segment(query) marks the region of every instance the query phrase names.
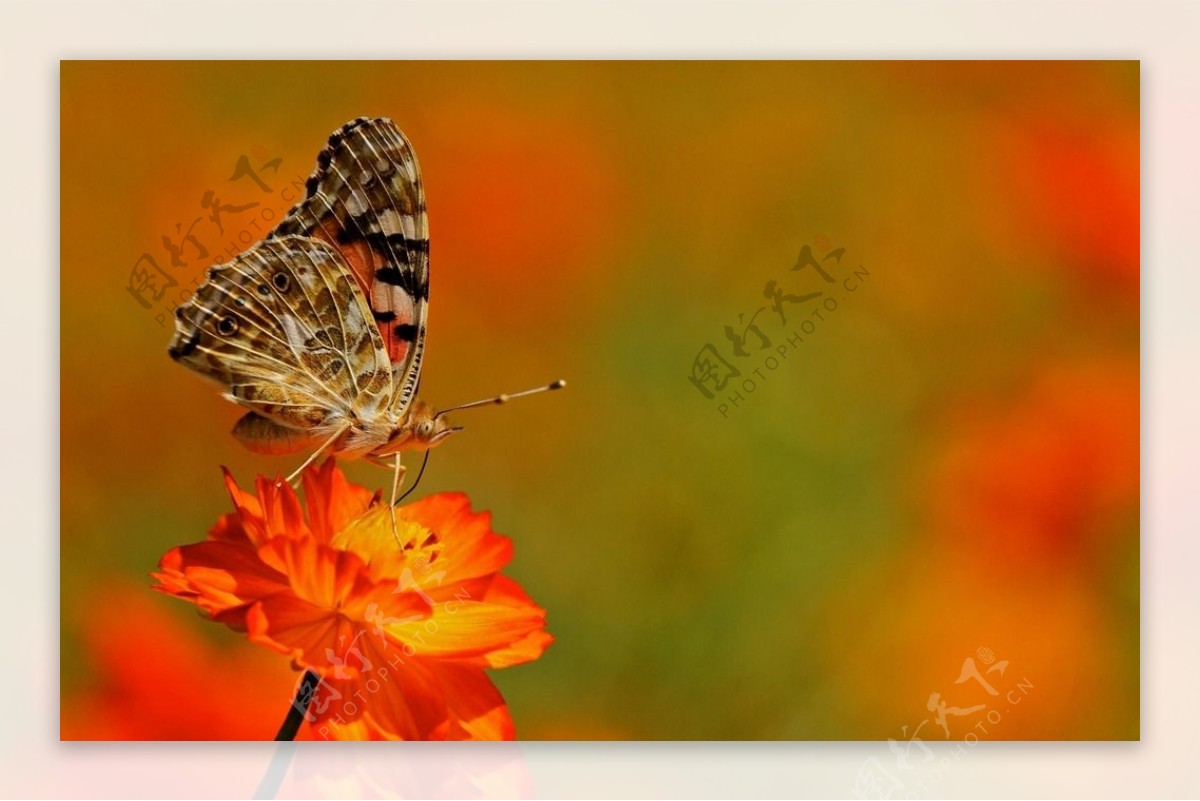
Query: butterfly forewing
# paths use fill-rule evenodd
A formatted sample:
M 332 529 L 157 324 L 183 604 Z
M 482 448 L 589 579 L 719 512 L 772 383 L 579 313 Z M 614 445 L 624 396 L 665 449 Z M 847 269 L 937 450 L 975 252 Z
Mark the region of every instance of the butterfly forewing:
M 337 249 L 359 283 L 392 367 L 392 411 L 398 417 L 408 407 L 418 384 L 425 336 L 429 285 L 429 239 L 424 194 L 415 154 L 409 142 L 390 120 L 360 118 L 335 131 L 318 157 L 317 168 L 306 184 L 307 198 L 295 206 L 269 237 L 300 235 L 320 240 Z
M 305 237 L 287 236 L 262 242 L 226 264 L 214 267 L 194 298 L 180 308 L 170 355 L 196 371 L 225 385 L 231 398 L 276 425 L 309 433 L 337 428 L 353 414 L 387 408 L 392 396 L 390 362 L 365 300 L 350 269 L 340 254 L 326 243 Z M 248 431 L 265 437 L 268 428 L 254 422 Z

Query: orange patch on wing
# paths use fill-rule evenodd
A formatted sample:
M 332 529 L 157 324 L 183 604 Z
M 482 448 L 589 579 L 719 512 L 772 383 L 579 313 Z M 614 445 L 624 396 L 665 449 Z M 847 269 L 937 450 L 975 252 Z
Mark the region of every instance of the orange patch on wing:
M 313 237 L 327 243 L 342 255 L 350 267 L 361 289 L 370 298 L 370 287 L 374 282 L 375 256 L 364 240 L 346 244 L 340 243 L 337 236 L 339 228 L 334 220 L 326 217 L 312 233 Z
M 341 254 L 348 264 L 372 311 L 394 311 L 394 319 L 383 321 L 376 320 L 376 324 L 392 364 L 403 364 L 407 358 L 411 343 L 396 336 L 395 329 L 397 325 L 414 323 L 414 309 L 412 299 L 395 297 L 404 294 L 401 290 L 390 286 L 385 286 L 393 295 L 391 304 L 378 303 L 376 287 L 380 284 L 375 278 L 375 271 L 385 263 L 363 240 L 347 244 L 338 243 L 336 222 L 327 217 L 313 232 L 313 236 L 329 244 Z M 400 299 L 404 301 L 403 305 L 399 304 Z

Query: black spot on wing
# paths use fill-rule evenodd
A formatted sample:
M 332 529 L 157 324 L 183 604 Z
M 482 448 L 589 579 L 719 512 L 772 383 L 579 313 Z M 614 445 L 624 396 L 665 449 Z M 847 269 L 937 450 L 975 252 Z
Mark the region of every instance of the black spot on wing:
M 373 315 L 375 320 L 380 323 L 388 323 L 394 321 L 396 318 L 396 313 L 390 310 L 384 311 L 373 310 Z
M 429 254 L 429 243 L 428 239 L 410 239 L 401 233 L 395 233 L 386 236 L 385 241 L 387 245 L 394 249 L 399 249 L 411 253 Z
M 380 282 L 403 289 L 411 297 L 424 300 L 428 300 L 428 283 L 418 280 L 417 276 L 410 270 L 403 270 L 393 266 L 387 266 L 376 270 L 375 277 Z
M 369 214 L 356 217 L 349 217 L 347 223 L 338 230 L 337 239 L 340 244 L 350 244 L 364 240 L 372 250 L 382 253 L 394 252 L 399 255 L 406 256 L 410 254 L 429 254 L 429 240 L 422 238 L 408 238 L 402 233 L 385 234 L 377 230 L 374 215 Z
M 376 270 L 375 275 L 376 279 L 384 283 L 395 286 L 404 286 L 406 279 L 400 270 L 394 266 L 387 266 Z
M 394 332 L 397 338 L 403 341 L 411 342 L 415 342 L 417 335 L 418 327 L 411 323 L 403 323 L 395 327 Z
M 198 327 L 186 338 L 177 345 L 173 343 L 168 350 L 168 355 L 175 360 L 179 360 L 186 357 L 195 351 L 198 345 L 201 333 Z

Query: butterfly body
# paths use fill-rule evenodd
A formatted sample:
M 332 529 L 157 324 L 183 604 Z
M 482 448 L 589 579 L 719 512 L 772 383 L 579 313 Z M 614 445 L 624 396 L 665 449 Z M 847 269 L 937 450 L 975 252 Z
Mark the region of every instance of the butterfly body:
M 423 450 L 439 444 L 456 430 L 415 397 L 424 347 L 428 291 L 428 228 L 419 170 L 412 147 L 390 120 L 359 118 L 336 131 L 318 157 L 317 169 L 306 184 L 306 196 L 264 240 L 228 262 L 212 267 L 195 296 L 176 311 L 176 331 L 168 352 L 176 360 L 226 388 L 225 397 L 250 410 L 233 429 L 236 439 L 260 453 L 292 453 L 321 445 L 345 457 L 379 460 L 405 450 Z
M 437 417 L 433 407 L 417 399 L 398 420 L 389 414 L 376 418 L 365 417 L 348 420 L 349 427 L 333 445 L 333 450 L 352 458 L 366 458 L 379 460 L 403 451 L 426 450 L 439 444 L 459 429 L 451 426 L 443 419 Z

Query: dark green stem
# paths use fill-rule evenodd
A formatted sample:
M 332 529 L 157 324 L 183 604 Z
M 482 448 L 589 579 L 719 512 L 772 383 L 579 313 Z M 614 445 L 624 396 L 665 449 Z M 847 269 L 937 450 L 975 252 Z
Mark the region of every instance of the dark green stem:
M 287 714 L 274 739 L 278 741 L 293 741 L 304 719 L 307 709 L 313 698 L 320 679 L 319 675 L 313 670 L 307 670 L 300 684 Z

